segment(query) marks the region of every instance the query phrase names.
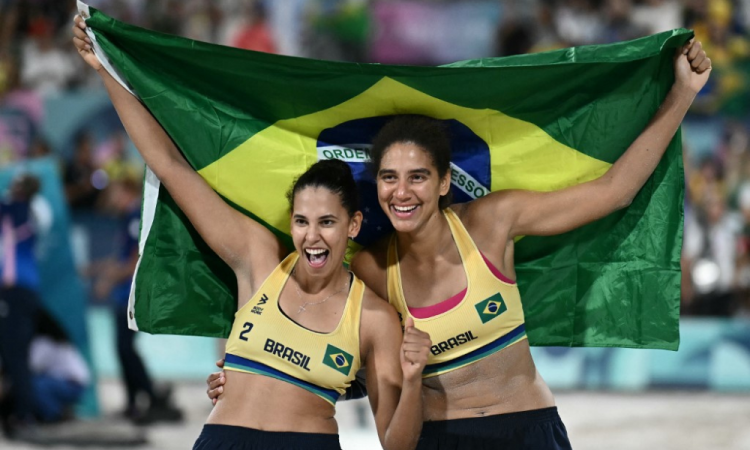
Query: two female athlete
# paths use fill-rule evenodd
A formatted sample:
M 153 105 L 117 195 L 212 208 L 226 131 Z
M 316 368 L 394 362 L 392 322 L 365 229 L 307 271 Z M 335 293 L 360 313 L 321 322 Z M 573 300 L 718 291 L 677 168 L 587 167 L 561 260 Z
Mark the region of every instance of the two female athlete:
M 340 449 L 334 412 L 336 399 L 347 389 L 361 365 L 365 368 L 367 389 L 381 443 L 387 449 L 414 449 L 422 424 L 421 378 L 431 343 L 428 335 L 415 329 L 410 320 L 403 335 L 395 310 L 342 266 L 348 239 L 358 234 L 363 218 L 357 207 L 356 187 L 349 167 L 342 161 L 322 161 L 314 165 L 298 179 L 289 195 L 291 211 L 291 234 L 296 251 L 285 257 L 285 249 L 269 230 L 227 205 L 189 165 L 172 141 L 148 110 L 109 75 L 92 51 L 83 20 L 77 15 L 73 29 L 75 46 L 86 63 L 97 70 L 126 129 L 142 156 L 208 245 L 234 270 L 238 285 L 238 309 L 227 345 L 224 393 L 212 411 L 194 449 Z
M 432 345 L 422 384 L 424 424 L 417 449 L 570 449 L 569 440 L 549 388 L 536 370 L 525 334 L 523 313 L 514 271 L 514 240 L 517 236 L 562 234 L 628 206 L 655 169 L 695 97 L 707 80 L 712 66 L 698 41 L 692 40 L 676 52 L 674 60 L 675 82 L 659 109 L 638 138 L 601 178 L 551 193 L 516 190 L 499 191 L 464 204 L 450 204 L 450 144 L 439 123 L 426 117 L 405 116 L 388 123 L 374 140 L 371 155 L 379 203 L 396 231 L 391 236 L 357 253 L 351 267 L 374 292 L 394 305 L 404 323 L 414 322 L 418 328 L 430 334 Z M 220 372 L 209 376 L 209 397 L 214 398 L 221 393 L 224 380 Z

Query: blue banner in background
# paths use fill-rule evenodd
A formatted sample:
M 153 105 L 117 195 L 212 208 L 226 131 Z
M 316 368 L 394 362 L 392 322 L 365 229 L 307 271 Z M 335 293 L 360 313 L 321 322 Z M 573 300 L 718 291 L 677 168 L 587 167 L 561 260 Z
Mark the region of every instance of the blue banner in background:
M 587 348 L 533 347 L 531 351 L 538 369 L 550 387 L 560 389 L 597 389 L 638 391 L 652 389 L 696 389 L 720 391 L 750 391 L 750 319 L 739 319 L 682 318 L 680 325 L 681 342 L 679 352 L 614 348 Z
M 0 169 L 0 191 L 5 192 L 14 177 L 21 173 L 30 173 L 37 177 L 41 184 L 39 195 L 45 200 L 52 218 L 48 231 L 38 234 L 36 252 L 39 264 L 41 280 L 41 298 L 46 309 L 62 326 L 70 338 L 87 360 L 92 368 L 87 331 L 86 312 L 86 295 L 81 281 L 73 263 L 69 238 L 69 215 L 57 161 L 52 158 L 44 158 L 8 165 Z M 98 414 L 94 377 L 93 381 L 82 401 L 78 413 L 85 416 L 93 416 Z
M 652 389 L 696 390 L 750 392 L 750 319 L 731 319 L 689 318 L 681 320 L 681 342 L 679 351 L 603 348 L 532 347 L 531 351 L 539 372 L 553 390 L 604 390 L 640 392 Z M 138 340 L 137 345 L 153 378 L 201 382 L 212 372 L 216 371 L 214 363 L 223 353 L 223 341 L 208 338 L 142 334 Z M 98 338 L 91 343 L 98 374 L 104 378 L 115 378 L 119 375 L 116 359 L 112 353 L 114 335 L 112 318 L 107 309 L 92 306 L 87 317 L 92 335 Z

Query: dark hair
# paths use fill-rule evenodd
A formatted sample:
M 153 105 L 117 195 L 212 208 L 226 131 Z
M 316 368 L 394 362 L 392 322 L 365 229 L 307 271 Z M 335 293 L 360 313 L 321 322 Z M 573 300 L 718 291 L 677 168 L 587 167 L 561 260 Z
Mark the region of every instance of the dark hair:
M 143 184 L 141 178 L 137 177 L 134 175 L 126 175 L 119 179 L 117 179 L 112 182 L 112 186 L 116 185 L 120 186 L 128 192 L 137 195 L 141 195 L 143 188 Z
M 41 187 L 40 180 L 34 175 L 28 173 L 24 173 L 17 176 L 13 179 L 12 184 L 13 194 L 17 201 L 29 201 L 33 196 L 37 194 Z
M 389 147 L 396 143 L 412 143 L 423 149 L 430 157 L 437 171 L 439 177 L 444 177 L 450 169 L 451 148 L 447 125 L 443 122 L 426 116 L 418 115 L 400 115 L 391 120 L 381 129 L 373 140 L 370 152 L 371 159 L 370 166 L 372 173 L 376 178 L 384 155 Z M 452 194 L 450 190 L 447 194 L 440 197 L 439 204 L 440 209 L 448 207 L 452 201 Z
M 296 194 L 303 189 L 309 187 L 323 187 L 334 193 L 339 195 L 342 204 L 351 218 L 359 209 L 359 203 L 357 187 L 349 165 L 343 161 L 336 159 L 320 160 L 314 164 L 296 180 L 292 188 L 287 194 L 287 198 L 291 209 L 294 210 L 294 198 Z
M 36 320 L 36 333 L 39 335 L 48 337 L 54 341 L 60 343 L 65 343 L 70 342 L 69 336 L 57 320 L 48 312 L 44 309 L 40 309 L 37 313 Z

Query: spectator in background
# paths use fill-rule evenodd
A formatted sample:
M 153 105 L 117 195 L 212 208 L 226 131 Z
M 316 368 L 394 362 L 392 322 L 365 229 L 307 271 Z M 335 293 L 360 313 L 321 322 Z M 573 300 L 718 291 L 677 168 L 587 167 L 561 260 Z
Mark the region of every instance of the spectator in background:
M 531 51 L 535 41 L 535 27 L 531 24 L 527 22 L 519 20 L 515 20 L 507 22 L 497 30 L 496 53 L 499 56 L 507 56 L 525 54 Z
M 726 200 L 713 192 L 703 196 L 703 226 L 686 228 L 685 240 L 692 243 L 693 278 L 698 295 L 685 312 L 693 314 L 729 317 L 735 307 L 734 293 L 737 287 L 737 245 L 742 223 L 740 217 L 726 210 Z
M 737 278 L 739 290 L 737 300 L 737 307 L 734 312 L 735 316 L 750 318 L 750 181 L 744 181 L 739 189 L 738 196 L 738 205 L 744 222 L 739 242 L 738 254 L 738 258 Z M 750 164 L 746 161 L 745 170 L 749 168 Z
M 743 23 L 739 21 L 739 14 L 736 14 L 735 8 L 730 0 L 713 0 L 709 1 L 699 1 L 687 3 L 686 16 L 684 26 L 694 29 L 697 35 L 702 37 L 705 42 L 706 51 L 711 51 L 713 61 L 717 62 L 715 67 L 725 69 L 739 59 L 747 59 L 750 55 L 750 46 L 746 35 L 747 31 Z
M 601 36 L 597 41 L 604 43 L 611 43 L 634 39 L 648 34 L 647 30 L 639 26 L 632 22 L 631 0 L 607 0 L 603 9 L 604 19 L 604 25 L 601 31 Z
M 558 3 L 555 16 L 556 27 L 562 40 L 568 45 L 573 46 L 591 44 L 597 43 L 601 35 L 602 20 L 600 14 L 596 9 L 590 0 L 564 0 Z
M 35 177 L 26 174 L 17 177 L 13 182 L 6 197 L 0 203 L 0 356 L 5 380 L 4 413 L 2 418 L 4 431 L 11 439 L 34 440 L 36 430 L 33 414 L 33 391 L 29 360 L 30 347 L 36 328 L 36 319 L 40 301 L 38 296 L 40 277 L 34 250 L 36 236 L 31 204 L 32 199 L 39 189 L 40 183 Z
M 311 21 L 312 31 L 315 36 L 309 40 L 309 46 L 331 47 L 327 49 L 310 49 L 309 54 L 315 58 L 317 54 L 324 59 L 341 59 L 352 62 L 371 62 L 366 59 L 368 42 L 372 30 L 370 6 L 366 0 L 317 0 L 308 3 L 309 8 L 307 14 Z
M 97 154 L 102 162 L 98 165 L 103 168 L 106 178 L 105 180 L 97 180 L 96 184 L 99 189 L 104 189 L 108 183 L 113 183 L 117 181 L 131 179 L 139 179 L 142 175 L 142 166 L 135 163 L 128 155 L 127 147 L 130 142 L 124 130 L 113 134 L 107 143 L 99 148 Z
M 144 22 L 145 11 L 147 0 L 89 0 L 84 2 L 90 6 L 102 11 L 106 11 L 108 15 L 122 21 L 143 26 Z M 152 3 L 163 3 L 161 2 L 149 2 Z M 72 8 L 76 8 L 73 4 Z
M 533 46 L 530 52 L 536 52 L 549 51 L 565 47 L 557 31 L 556 23 L 554 19 L 555 12 L 554 5 L 554 0 L 541 0 L 537 6 L 536 15 L 536 38 Z
M 725 198 L 726 194 L 726 190 L 723 178 L 721 163 L 712 156 L 708 156 L 703 159 L 699 166 L 699 170 L 691 174 L 688 180 L 687 188 L 689 192 L 689 197 L 692 202 L 701 207 L 707 204 L 705 200 L 707 196 L 712 196 L 716 198 Z
M 231 46 L 244 49 L 270 53 L 276 53 L 276 47 L 271 30 L 268 24 L 266 10 L 262 2 L 256 1 L 251 3 L 246 7 L 245 14 L 245 22 L 236 32 L 234 36 L 231 40 Z
M 42 95 L 47 95 L 59 93 L 71 84 L 75 76 L 75 60 L 71 58 L 70 53 L 64 51 L 57 47 L 54 40 L 55 27 L 51 18 L 40 15 L 29 21 L 29 39 L 23 47 L 23 64 L 21 72 L 22 83 Z
M 43 101 L 35 92 L 21 88 L 19 76 L 19 62 L 14 56 L 8 54 L 4 56 L 0 54 L 0 165 L 27 157 L 30 145 L 36 137 L 43 115 Z
M 219 25 L 223 17 L 220 6 L 216 4 L 217 2 L 201 0 L 186 1 L 183 7 L 185 10 L 185 19 L 182 23 L 182 35 L 188 38 L 208 42 L 216 42 Z
M 680 301 L 682 313 L 687 314 L 692 310 L 696 295 L 695 290 L 695 283 L 693 279 L 692 273 L 695 261 L 701 250 L 702 244 L 702 234 L 696 218 L 694 209 L 688 200 L 686 201 L 684 211 L 683 246 L 680 261 L 681 275 L 681 296 Z
M 682 22 L 683 6 L 679 0 L 643 0 L 633 5 L 631 16 L 632 23 L 642 28 L 646 34 L 653 34 L 679 28 L 683 26 Z
M 53 156 L 52 150 L 49 145 L 48 142 L 41 138 L 37 138 L 32 142 L 28 152 L 28 156 L 33 159 L 42 158 Z
M 17 2 L 14 0 L 0 0 L 0 56 L 4 55 L 10 52 L 11 44 L 13 40 L 18 20 L 18 15 Z
M 75 145 L 73 157 L 66 165 L 64 175 L 64 182 L 65 192 L 68 203 L 72 210 L 92 210 L 96 204 L 100 194 L 100 190 L 93 184 L 94 176 L 96 169 L 93 159 L 93 141 L 91 137 L 88 133 L 82 132 L 75 137 Z
M 170 34 L 180 34 L 182 22 L 185 12 L 185 1 L 181 0 L 165 0 L 157 2 L 155 1 L 145 2 L 144 6 L 146 10 L 144 27 L 157 31 Z
M 57 422 L 73 417 L 73 407 L 80 399 L 91 380 L 91 375 L 88 367 L 83 357 L 75 346 L 71 343 L 67 334 L 53 318 L 42 308 L 38 316 L 37 327 L 37 333 L 31 345 L 30 357 L 34 402 L 34 412 L 37 419 L 43 422 Z
M 108 177 L 105 171 L 97 168 L 94 162 L 93 153 L 93 139 L 87 132 L 81 131 L 75 137 L 73 155 L 71 159 L 65 164 L 63 180 L 66 198 L 72 214 L 72 221 L 70 231 L 70 240 L 76 267 L 83 272 L 90 265 L 91 253 L 92 229 L 96 227 L 96 221 L 95 210 L 99 205 L 100 194 L 108 182 Z
M 112 183 L 106 193 L 108 207 L 122 218 L 118 239 L 119 252 L 115 258 L 95 264 L 94 273 L 96 280 L 94 287 L 94 295 L 100 299 L 112 298 L 116 328 L 117 353 L 126 387 L 127 400 L 125 416 L 137 423 L 145 424 L 157 421 L 178 421 L 182 419 L 182 413 L 170 403 L 170 392 L 158 393 L 134 344 L 136 333 L 128 328 L 128 303 L 132 279 L 138 259 L 138 241 L 140 226 L 140 207 L 141 185 L 135 178 L 120 178 Z M 140 408 L 138 400 L 139 394 L 148 398 L 148 408 Z

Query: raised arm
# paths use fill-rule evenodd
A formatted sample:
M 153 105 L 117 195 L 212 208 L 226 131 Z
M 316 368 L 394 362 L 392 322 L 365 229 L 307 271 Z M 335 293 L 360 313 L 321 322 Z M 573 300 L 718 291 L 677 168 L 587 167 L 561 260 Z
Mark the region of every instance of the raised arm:
M 269 272 L 279 262 L 284 248 L 271 232 L 253 220 L 237 211 L 223 201 L 187 162 L 165 131 L 140 101 L 124 89 L 102 66 L 91 49 L 91 43 L 85 33 L 85 22 L 76 15 L 74 28 L 74 43 L 81 57 L 99 73 L 123 125 L 148 166 L 156 175 L 205 241 L 236 273 L 253 278 L 265 277 L 266 273 L 253 274 L 252 272 Z
M 598 179 L 553 192 L 538 192 L 515 190 L 495 192 L 466 206 L 466 214 L 486 217 L 488 213 L 505 219 L 509 238 L 524 235 L 554 235 L 566 232 L 603 217 L 630 204 L 635 196 L 654 171 L 695 97 L 707 81 L 711 68 L 711 64 L 699 42 L 691 40 L 675 56 L 675 82 L 656 114 L 638 137 L 608 171 Z M 494 226 L 493 221 L 485 220 L 488 230 Z
M 366 380 L 368 396 L 375 419 L 378 434 L 382 447 L 387 450 L 410 450 L 416 447 L 421 430 L 423 417 L 422 408 L 422 383 L 421 376 L 431 344 L 429 335 L 414 328 L 412 323 L 407 325 L 403 338 L 399 322 L 394 309 L 384 301 L 373 295 L 371 301 L 365 305 L 362 318 L 361 332 L 367 343 L 367 350 L 365 358 Z

